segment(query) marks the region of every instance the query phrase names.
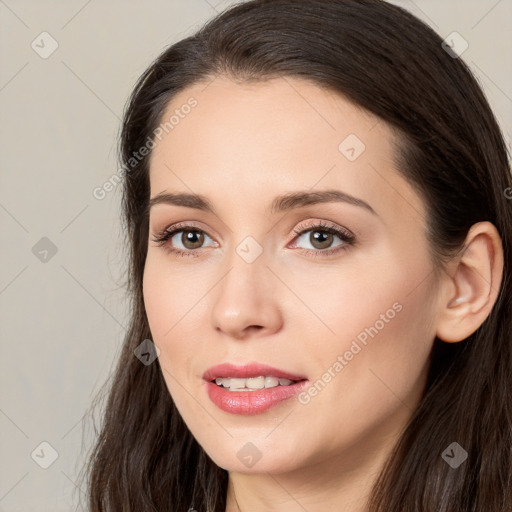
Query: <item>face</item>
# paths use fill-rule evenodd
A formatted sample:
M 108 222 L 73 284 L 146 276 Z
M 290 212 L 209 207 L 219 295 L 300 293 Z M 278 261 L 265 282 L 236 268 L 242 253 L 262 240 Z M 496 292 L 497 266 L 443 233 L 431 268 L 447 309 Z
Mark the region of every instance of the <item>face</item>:
M 237 84 L 222 76 L 211 82 L 193 85 L 173 98 L 161 120 L 175 119 L 158 133 L 150 162 L 151 199 L 150 232 L 144 276 L 144 300 L 153 340 L 161 352 L 158 360 L 170 394 L 189 429 L 215 463 L 226 470 L 247 473 L 302 471 L 318 463 L 347 468 L 364 460 L 376 462 L 396 438 L 422 396 L 435 332 L 434 312 L 437 286 L 427 244 L 425 204 L 393 166 L 393 132 L 381 121 L 332 92 L 296 78 L 277 79 L 255 84 Z M 286 375 L 295 378 L 268 389 L 232 391 L 220 386 L 273 386 Z M 207 371 L 226 362 L 240 368 L 241 374 L 231 368 Z M 212 382 L 213 378 L 244 377 L 255 379 Z M 200 195 L 205 203 L 196 203 L 180 194 Z

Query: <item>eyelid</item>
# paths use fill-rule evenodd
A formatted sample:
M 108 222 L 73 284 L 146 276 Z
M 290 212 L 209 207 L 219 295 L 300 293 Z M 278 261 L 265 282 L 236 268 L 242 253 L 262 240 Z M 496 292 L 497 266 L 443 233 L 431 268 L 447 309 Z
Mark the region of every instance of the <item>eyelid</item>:
M 343 243 L 335 247 L 324 249 L 312 249 L 298 248 L 302 251 L 311 254 L 315 257 L 320 256 L 326 257 L 337 253 L 347 249 L 356 243 L 357 237 L 352 231 L 329 221 L 318 219 L 307 220 L 307 224 L 303 224 L 302 227 L 298 227 L 293 230 L 294 236 L 291 241 L 295 240 L 309 231 L 324 231 L 333 234 L 339 238 Z M 152 240 L 162 246 L 166 247 L 168 251 L 179 256 L 193 256 L 197 257 L 204 247 L 191 250 L 185 250 L 167 246 L 169 239 L 173 238 L 178 232 L 197 230 L 213 240 L 216 245 L 218 243 L 210 236 L 207 231 L 195 225 L 194 221 L 185 221 L 172 224 L 157 232 Z
M 207 231 L 199 226 L 195 225 L 194 221 L 185 221 L 168 225 L 160 230 L 155 230 L 152 241 L 155 242 L 160 242 L 162 238 L 166 237 L 168 238 L 180 231 L 191 231 L 196 230 L 204 234 L 213 240 L 215 239 L 209 235 Z
M 342 232 L 348 239 L 356 236 L 353 232 L 346 228 L 338 225 L 329 221 L 325 221 L 321 219 L 311 219 L 301 226 L 293 229 L 292 231 L 295 235 L 292 240 L 301 235 L 305 232 L 314 228 L 320 228 L 331 229 Z M 153 236 L 158 238 L 172 231 L 185 230 L 192 228 L 207 234 L 211 238 L 212 238 L 204 229 L 199 226 L 195 225 L 195 221 L 185 221 L 168 225 L 160 230 L 155 230 Z
M 355 239 L 357 235 L 347 228 L 331 222 L 320 219 L 312 219 L 314 220 L 309 220 L 301 227 L 294 228 L 293 232 L 296 236 L 300 236 L 306 232 L 316 228 L 318 231 L 323 230 L 331 230 L 335 232 L 341 232 L 346 238 L 351 239 Z

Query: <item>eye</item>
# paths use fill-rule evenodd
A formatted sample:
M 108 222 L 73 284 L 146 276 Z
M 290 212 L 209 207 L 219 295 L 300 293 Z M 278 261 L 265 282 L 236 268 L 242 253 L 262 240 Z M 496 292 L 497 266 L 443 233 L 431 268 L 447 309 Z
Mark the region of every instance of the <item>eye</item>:
M 346 249 L 355 242 L 355 236 L 349 231 L 344 229 L 340 229 L 322 222 L 301 230 L 293 230 L 298 236 L 298 240 L 303 239 L 312 246 L 312 249 L 307 247 L 305 250 L 314 254 L 315 256 L 321 254 L 332 254 Z M 332 245 L 336 237 L 342 241 L 333 247 Z M 296 246 L 297 242 L 293 245 Z
M 155 235 L 153 242 L 158 243 L 160 247 L 165 245 L 166 249 L 180 256 L 197 256 L 198 249 L 202 248 L 206 237 L 207 238 L 211 239 L 205 232 L 194 226 L 183 224 L 178 224 L 165 229 Z
M 304 237 L 307 243 L 311 244 L 312 248 L 302 248 L 308 253 L 312 254 L 313 256 L 333 254 L 346 249 L 355 243 L 355 237 L 350 231 L 320 222 L 301 230 L 294 230 L 294 234 L 298 235 L 297 241 Z M 164 247 L 169 251 L 179 256 L 190 256 L 195 257 L 199 255 L 199 249 L 202 249 L 206 238 L 213 240 L 202 230 L 193 225 L 183 224 L 178 224 L 167 228 L 156 234 L 152 241 Z M 336 237 L 342 242 L 333 246 Z M 216 241 L 211 245 L 216 246 Z M 296 241 L 294 247 L 298 244 Z M 308 237 L 304 236 L 309 233 Z

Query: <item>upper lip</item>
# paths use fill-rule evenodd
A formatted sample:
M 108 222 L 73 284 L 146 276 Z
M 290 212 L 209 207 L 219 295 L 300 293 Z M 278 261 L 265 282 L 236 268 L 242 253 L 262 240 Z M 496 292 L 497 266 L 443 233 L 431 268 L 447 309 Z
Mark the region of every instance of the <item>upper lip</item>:
M 202 378 L 208 381 L 212 381 L 219 377 L 224 378 L 232 377 L 239 378 L 248 378 L 262 376 L 273 376 L 279 378 L 284 378 L 296 381 L 305 380 L 306 377 L 299 375 L 264 364 L 254 362 L 239 366 L 228 363 L 223 363 L 212 367 L 205 371 Z

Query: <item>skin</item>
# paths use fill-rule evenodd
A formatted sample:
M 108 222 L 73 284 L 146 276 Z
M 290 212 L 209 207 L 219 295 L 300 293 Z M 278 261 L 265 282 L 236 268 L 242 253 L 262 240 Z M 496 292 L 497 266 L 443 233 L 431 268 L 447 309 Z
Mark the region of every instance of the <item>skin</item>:
M 284 512 L 332 510 L 363 511 L 371 486 L 423 393 L 435 335 L 448 342 L 462 341 L 484 321 L 494 304 L 502 274 L 503 259 L 500 239 L 492 223 L 477 223 L 468 234 L 467 249 L 440 274 L 435 273 L 426 238 L 426 215 L 423 200 L 394 168 L 392 142 L 395 135 L 386 124 L 336 94 L 299 79 L 283 78 L 247 85 L 219 75 L 213 82 L 196 84 L 177 94 L 168 105 L 164 120 L 193 96 L 199 104 L 156 144 L 150 160 L 151 198 L 163 192 L 200 194 L 206 196 L 215 208 L 215 214 L 182 206 L 158 204 L 151 208 L 147 258 L 144 274 L 144 299 L 153 339 L 160 351 L 159 362 L 169 391 L 190 431 L 216 464 L 230 472 L 226 512 L 255 510 Z M 218 409 L 208 397 L 202 375 L 207 368 L 225 361 L 240 364 L 256 361 L 307 376 L 312 384 L 325 374 L 365 328 L 372 326 L 397 302 L 402 308 L 353 357 L 306 405 L 292 398 L 263 413 L 250 416 L 234 415 Z M 298 190 L 317 191 L 338 189 L 370 203 L 376 214 L 353 204 L 334 202 L 312 205 L 273 215 L 266 209 L 275 196 Z M 323 256 L 321 246 L 312 239 L 318 220 L 348 230 L 356 235 L 356 242 L 335 254 Z M 179 234 L 162 246 L 152 241 L 157 232 L 181 221 L 205 232 L 203 244 L 198 250 Z M 349 134 L 356 134 L 367 148 L 352 162 L 338 148 Z M 263 253 L 249 264 L 235 250 L 248 235 L 256 240 Z M 249 469 L 236 455 L 248 441 L 261 452 L 261 459 Z M 179 257 L 168 250 L 173 247 L 197 253 L 198 257 Z M 327 249 L 345 245 L 336 234 Z M 314 228 L 299 237 L 292 230 Z

